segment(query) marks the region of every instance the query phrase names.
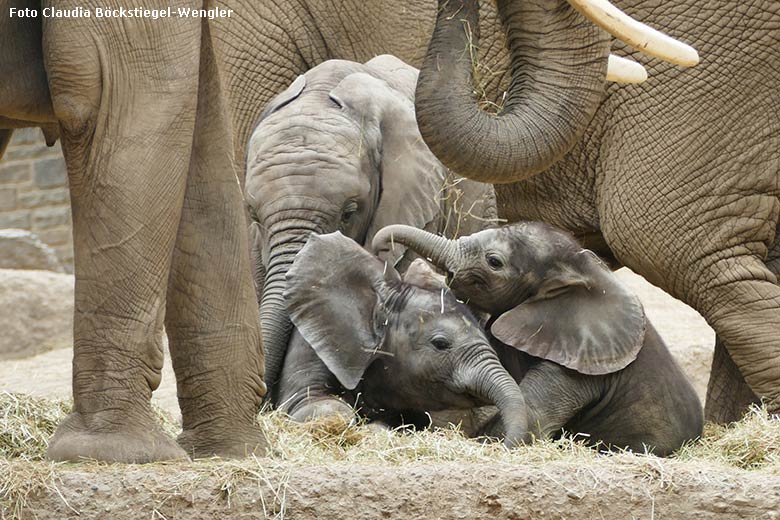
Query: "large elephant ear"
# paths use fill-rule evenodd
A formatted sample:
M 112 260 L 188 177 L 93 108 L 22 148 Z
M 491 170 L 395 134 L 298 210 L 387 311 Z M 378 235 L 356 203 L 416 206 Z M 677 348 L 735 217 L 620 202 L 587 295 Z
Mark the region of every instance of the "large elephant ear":
M 584 250 L 574 256 L 572 262 L 554 268 L 556 274 L 546 277 L 537 295 L 501 315 L 491 324 L 491 334 L 501 342 L 537 357 L 552 361 L 581 373 L 591 375 L 607 374 L 623 369 L 635 359 L 643 343 L 646 326 L 644 310 L 638 298 L 620 284 L 615 277 L 592 252 Z
M 413 103 L 404 92 L 392 88 L 386 81 L 365 73 L 354 73 L 344 78 L 331 93 L 331 97 L 355 112 L 359 124 L 378 125 L 381 138 L 381 192 L 379 201 L 367 233 L 365 243 L 370 244 L 375 233 L 383 227 L 393 224 L 405 224 L 423 229 L 438 216 L 440 205 L 439 196 L 444 186 L 447 170 L 435 157 L 426 146 L 417 128 Z M 392 258 L 385 258 L 395 264 L 403 255 L 405 247 L 396 246 Z M 406 76 L 400 75 L 394 81 L 401 81 Z M 411 83 L 411 75 L 407 78 Z
M 324 235 L 312 235 L 298 254 L 287 275 L 287 287 L 285 297 L 292 321 L 303 337 L 313 348 L 328 368 L 345 388 L 354 389 L 360 381 L 366 369 L 376 357 L 383 346 L 387 316 L 384 303 L 400 280 L 396 272 L 363 249 L 354 241 L 337 232 Z

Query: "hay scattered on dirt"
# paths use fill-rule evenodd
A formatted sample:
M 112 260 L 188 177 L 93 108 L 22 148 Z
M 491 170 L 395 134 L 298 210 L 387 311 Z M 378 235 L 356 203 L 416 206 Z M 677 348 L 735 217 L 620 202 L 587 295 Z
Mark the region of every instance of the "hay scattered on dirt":
M 229 507 L 243 489 L 256 488 L 265 515 L 283 518 L 288 505 L 290 475 L 303 468 L 323 466 L 370 467 L 404 466 L 410 464 L 433 465 L 451 462 L 487 468 L 521 466 L 552 474 L 560 470 L 586 474 L 597 474 L 608 480 L 611 475 L 637 475 L 659 489 L 672 489 L 689 480 L 707 480 L 707 468 L 718 467 L 740 474 L 744 471 L 780 473 L 780 420 L 757 406 L 740 422 L 727 426 L 708 425 L 703 438 L 686 446 L 671 460 L 633 453 L 603 454 L 587 447 L 570 437 L 509 450 L 498 443 L 466 439 L 456 427 L 431 431 L 384 430 L 364 423 L 352 423 L 339 419 L 324 419 L 306 424 L 292 423 L 280 412 L 260 413 L 258 422 L 266 432 L 272 449 L 269 458 L 256 458 L 234 461 L 215 458 L 189 463 L 155 463 L 142 468 L 150 489 L 156 489 L 162 505 L 169 496 L 188 497 L 204 486 Z M 17 518 L 40 493 L 59 496 L 66 509 L 68 491 L 61 480 L 78 466 L 79 471 L 121 477 L 128 471 L 126 465 L 89 462 L 77 465 L 47 462 L 43 460 L 48 440 L 56 425 L 70 411 L 71 403 L 0 392 L 0 517 Z M 168 432 L 175 436 L 178 428 L 168 416 L 161 414 L 161 421 Z
M 780 417 L 771 415 L 762 407 L 754 406 L 741 421 L 727 425 L 706 424 L 703 438 L 686 446 L 676 453 L 676 458 L 683 461 L 707 460 L 734 467 L 749 470 L 772 468 L 780 471 Z
M 538 442 L 531 446 L 508 450 L 499 443 L 468 439 L 455 427 L 430 431 L 386 430 L 362 422 L 350 423 L 338 418 L 326 418 L 305 424 L 290 422 L 282 412 L 262 412 L 257 419 L 270 441 L 272 465 L 314 465 L 340 463 L 395 465 L 412 462 L 433 463 L 449 462 L 480 463 L 498 462 L 528 465 L 541 465 L 555 461 L 587 463 L 602 458 L 615 456 L 602 454 L 578 442 L 576 437 L 566 436 L 559 440 Z M 742 421 L 727 426 L 707 425 L 703 438 L 683 447 L 673 458 L 683 462 L 704 460 L 745 470 L 780 469 L 780 419 L 767 413 L 765 408 L 754 407 Z M 52 400 L 2 392 L 0 396 L 0 459 L 44 460 L 47 443 L 57 424 L 70 411 L 70 401 Z M 175 436 L 180 429 L 166 412 L 157 410 L 160 421 L 170 435 Z M 645 457 L 640 454 L 630 454 L 629 457 Z
M 49 439 L 54 432 L 59 421 L 64 418 L 71 407 L 70 403 L 66 401 L 54 401 L 21 394 L 14 394 L 4 392 L 0 394 L 0 458 L 25 458 L 31 460 L 43 460 Z

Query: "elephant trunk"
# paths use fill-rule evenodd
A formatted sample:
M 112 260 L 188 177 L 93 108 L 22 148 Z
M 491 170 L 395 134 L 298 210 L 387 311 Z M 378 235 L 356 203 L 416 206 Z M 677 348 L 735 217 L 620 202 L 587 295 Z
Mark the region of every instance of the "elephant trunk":
M 479 39 L 478 0 L 439 0 L 437 21 L 419 77 L 416 92 L 416 114 L 420 131 L 426 144 L 443 163 L 461 175 L 481 182 L 506 183 L 522 180 L 549 167 L 571 148 L 593 116 L 603 95 L 609 51 L 608 36 L 586 20 L 563 0 L 514 1 L 498 0 L 498 10 L 507 35 L 511 61 L 511 80 L 504 106 L 497 117 L 480 110 L 474 95 L 479 89 L 477 54 Z
M 372 249 L 375 255 L 391 250 L 395 242 L 410 248 L 420 255 L 429 259 L 435 265 L 454 273 L 459 270 L 463 262 L 462 242 L 445 238 L 420 229 L 405 225 L 391 225 L 383 228 L 377 232 L 372 241 Z
M 516 382 L 501 364 L 495 355 L 490 355 L 477 365 L 476 369 L 467 371 L 461 376 L 467 391 L 486 403 L 495 404 L 499 411 L 505 430 L 504 444 L 508 447 L 530 442 L 530 434 L 527 422 L 527 412 L 524 396 Z
M 301 225 L 281 222 L 271 228 L 269 247 L 268 264 L 266 268 L 262 296 L 260 300 L 260 317 L 265 355 L 265 381 L 269 391 L 268 395 L 273 399 L 276 394 L 277 387 L 292 330 L 292 324 L 284 297 L 286 286 L 286 276 L 297 254 L 305 244 L 310 234 L 317 231 L 316 226 L 305 224 Z
M 284 264 L 279 264 L 277 269 L 267 274 L 260 305 L 260 317 L 265 357 L 265 381 L 268 388 L 268 395 L 272 397 L 275 393 L 292 329 L 292 326 L 283 296 L 285 288 L 285 274 L 292 262 L 291 261 Z

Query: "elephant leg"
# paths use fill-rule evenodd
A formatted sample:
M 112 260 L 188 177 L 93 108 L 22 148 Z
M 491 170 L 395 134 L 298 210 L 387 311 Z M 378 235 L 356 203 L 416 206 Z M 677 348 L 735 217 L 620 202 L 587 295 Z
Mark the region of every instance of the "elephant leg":
M 710 377 L 708 384 L 705 408 L 705 416 L 707 420 L 717 423 L 725 423 L 737 421 L 741 418 L 743 412 L 752 404 L 758 402 L 757 397 L 746 383 L 744 378 L 729 354 L 722 340 L 717 336 L 713 356 Z
M 743 411 L 753 404 L 759 402 L 758 398 L 750 388 L 736 365 L 729 354 L 722 340 L 718 336 L 714 350 L 710 378 L 708 384 L 705 414 L 706 419 L 717 423 L 726 423 L 739 420 Z M 780 280 L 780 259 L 776 258 L 767 263 L 767 268 Z
M 715 264 L 713 278 L 721 282 L 710 285 L 698 299 L 712 304 L 702 309 L 702 313 L 715 330 L 718 338 L 714 354 L 705 410 L 705 418 L 710 421 L 723 422 L 738 420 L 757 396 L 765 399 L 769 411 L 773 413 L 780 411 L 780 288 L 777 284 L 777 276 L 759 259 L 751 255 L 721 261 Z M 723 281 L 724 273 L 729 280 Z
M 68 168 L 72 207 L 76 281 L 74 319 L 73 412 L 60 424 L 49 445 L 48 456 L 56 461 L 89 458 L 108 461 L 139 462 L 187 457 L 185 452 L 162 431 L 151 408 L 151 394 L 160 382 L 163 359 L 159 338 L 160 321 L 173 248 L 179 222 L 192 143 L 197 87 L 200 24 L 196 21 L 160 20 L 150 24 L 141 19 L 44 19 L 43 45 L 54 109 L 62 131 L 63 149 Z M 58 7 L 74 7 L 78 2 L 59 2 Z
M 341 416 L 348 422 L 356 417 L 351 406 L 338 397 L 340 386 L 337 380 L 317 355 L 313 348 L 306 342 L 297 330 L 293 329 L 274 401 L 280 409 L 297 422 L 303 422 L 322 417 Z
M 168 285 L 166 323 L 183 422 L 179 443 L 192 457 L 222 456 L 239 457 L 254 453 L 265 455 L 266 440 L 255 420 L 266 387 L 263 382 L 263 359 L 258 312 L 251 275 L 247 230 L 241 191 L 232 162 L 232 144 L 229 124 L 222 100 L 207 24 L 204 23 L 195 133 L 185 196 Z

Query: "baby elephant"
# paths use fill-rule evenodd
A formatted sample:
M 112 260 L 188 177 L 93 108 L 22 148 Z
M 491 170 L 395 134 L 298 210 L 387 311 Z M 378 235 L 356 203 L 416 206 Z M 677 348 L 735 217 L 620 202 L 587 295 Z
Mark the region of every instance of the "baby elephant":
M 407 226 L 387 226 L 374 237 L 374 251 L 387 251 L 395 242 L 405 245 L 447 272 L 447 280 L 454 295 L 490 315 L 487 327 L 502 363 L 519 383 L 526 402 L 530 433 L 537 437 L 548 437 L 563 430 L 588 435 L 590 443 L 666 455 L 702 433 L 703 414 L 699 399 L 653 326 L 648 322 L 639 299 L 621 286 L 609 269 L 591 251 L 582 249 L 574 239 L 556 228 L 539 222 L 527 222 L 482 231 L 453 241 Z
M 393 267 L 372 256 L 351 239 L 337 232 L 325 235 L 313 235 L 297 256 L 288 274 L 285 297 L 292 320 L 303 340 L 291 343 L 282 376 L 292 382 L 279 397 L 283 407 L 298 421 L 325 414 L 353 414 L 347 403 L 357 403 L 362 413 L 391 425 L 399 423 L 399 417 L 425 417 L 425 412 L 446 409 L 465 409 L 484 404 L 496 404 L 506 426 L 506 444 L 514 444 L 525 431 L 525 405 L 517 384 L 503 367 L 479 325 L 466 307 L 449 294 L 404 283 Z

